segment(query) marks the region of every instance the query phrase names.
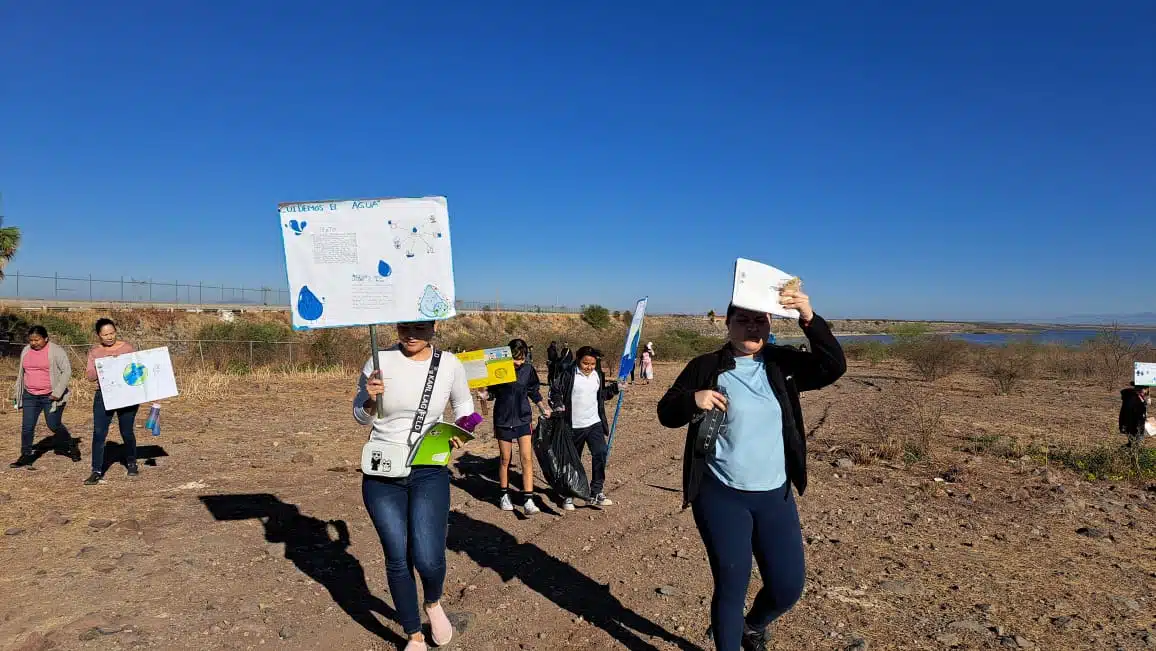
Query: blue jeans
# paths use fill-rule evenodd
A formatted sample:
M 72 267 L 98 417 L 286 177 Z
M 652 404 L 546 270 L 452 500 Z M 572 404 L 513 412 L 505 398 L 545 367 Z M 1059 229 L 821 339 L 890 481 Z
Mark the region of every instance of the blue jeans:
M 93 472 L 104 474 L 104 453 L 106 441 L 113 417 L 117 418 L 120 433 L 126 449 L 125 464 L 135 463 L 137 452 L 137 444 L 134 431 L 134 424 L 138 409 L 136 405 L 115 410 L 106 410 L 101 391 L 96 391 L 93 402 L 93 414 L 92 467 Z
M 804 554 L 800 522 L 790 483 L 771 491 L 746 492 L 726 487 L 706 468 L 700 490 L 692 505 L 695 522 L 705 545 L 715 585 L 711 608 L 713 637 L 718 651 L 739 651 L 744 628 L 744 606 L 751 574 L 752 552 L 764 581 L 745 620 L 747 626 L 760 630 L 791 609 L 801 596 L 804 586 Z
M 71 434 L 62 422 L 65 405 L 60 405 L 55 412 L 50 411 L 52 403 L 51 396 L 37 396 L 24 392 L 22 401 L 21 455 L 31 455 L 33 451 L 35 428 L 42 412 L 47 426 L 54 436 L 54 444 L 57 449 L 68 449 L 71 445 Z
M 432 604 L 441 600 L 446 572 L 446 543 L 450 496 L 450 473 L 446 467 L 413 467 L 409 478 L 387 479 L 365 476 L 362 485 L 363 500 L 381 541 L 386 560 L 387 581 L 394 604 L 406 634 L 411 635 L 422 630 L 414 571 L 421 577 L 425 603 Z

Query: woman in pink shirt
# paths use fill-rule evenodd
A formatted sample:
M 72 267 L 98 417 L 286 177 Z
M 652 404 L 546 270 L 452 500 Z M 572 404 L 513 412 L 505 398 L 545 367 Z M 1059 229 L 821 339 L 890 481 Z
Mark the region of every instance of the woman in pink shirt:
M 119 430 L 126 450 L 124 461 L 129 476 L 136 476 L 139 472 L 137 462 L 137 444 L 134 432 L 135 419 L 138 411 L 138 405 L 107 411 L 98 383 L 94 396 L 93 404 L 92 473 L 84 483 L 89 486 L 102 482 L 105 470 L 104 459 L 105 443 L 113 418 L 117 419 Z M 96 322 L 94 329 L 100 343 L 89 351 L 87 360 L 86 375 L 90 381 L 99 382 L 95 363 L 97 359 L 130 353 L 136 351 L 131 345 L 119 339 L 117 327 L 111 319 L 103 318 Z
M 21 353 L 13 399 L 15 408 L 22 410 L 21 451 L 20 457 L 9 466 L 14 468 L 31 466 L 38 458 L 34 450 L 34 438 L 36 426 L 42 412 L 49 430 L 53 433 L 53 443 L 57 454 L 68 456 L 75 462 L 80 460 L 80 449 L 62 422 L 63 412 L 68 399 L 69 391 L 68 387 L 72 372 L 67 353 L 64 349 L 49 342 L 47 330 L 41 325 L 31 327 L 27 335 L 27 345 Z

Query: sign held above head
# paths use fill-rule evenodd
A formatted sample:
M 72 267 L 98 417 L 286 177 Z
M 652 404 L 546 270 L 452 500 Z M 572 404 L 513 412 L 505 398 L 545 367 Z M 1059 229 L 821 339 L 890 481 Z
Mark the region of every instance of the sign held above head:
M 780 299 L 780 291 L 793 285 L 801 289 L 801 282 L 798 278 L 769 265 L 746 259 L 740 258 L 736 260 L 731 303 L 737 307 L 797 320 L 800 316 L 799 310 L 784 308 Z

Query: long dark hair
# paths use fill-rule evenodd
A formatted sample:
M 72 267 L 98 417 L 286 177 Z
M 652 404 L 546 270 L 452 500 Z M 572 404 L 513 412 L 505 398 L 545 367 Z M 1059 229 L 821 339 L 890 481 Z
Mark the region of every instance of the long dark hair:
M 37 335 L 43 338 L 48 339 L 49 335 L 47 330 L 44 326 L 40 325 L 33 325 L 27 330 L 26 338 L 35 335 Z
M 511 350 L 512 356 L 515 360 L 521 359 L 523 360 L 527 358 L 528 346 L 524 339 L 516 338 L 507 343 Z

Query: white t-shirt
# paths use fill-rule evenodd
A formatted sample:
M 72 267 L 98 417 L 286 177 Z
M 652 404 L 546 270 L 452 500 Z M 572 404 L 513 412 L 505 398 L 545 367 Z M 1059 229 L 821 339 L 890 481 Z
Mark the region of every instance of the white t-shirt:
M 406 357 L 398 348 L 379 351 L 379 362 L 386 392 L 379 398 L 383 401 L 385 417 L 380 419 L 364 410 L 363 405 L 369 396 L 366 390 L 367 377 L 373 372 L 372 358 L 367 361 L 359 381 L 359 390 L 354 402 L 354 418 L 362 425 L 372 424 L 370 440 L 389 441 L 410 444 L 409 435 L 432 359 L 414 361 Z M 444 414 L 447 404 L 452 404 L 454 421 L 475 412 L 465 369 L 459 360 L 451 353 L 443 352 L 437 374 L 426 419 L 423 425 L 423 433 L 432 428 Z
M 599 394 L 602 388 L 601 381 L 597 372 L 593 372 L 588 376 L 583 374 L 579 369 L 575 368 L 575 376 L 571 398 L 572 404 L 572 427 L 576 429 L 590 427 L 601 422 L 599 411 Z

